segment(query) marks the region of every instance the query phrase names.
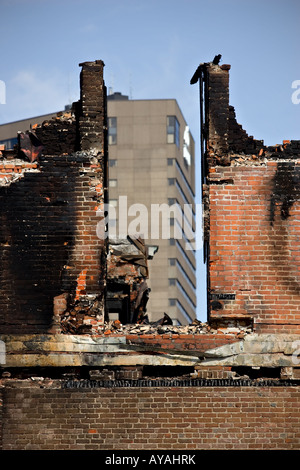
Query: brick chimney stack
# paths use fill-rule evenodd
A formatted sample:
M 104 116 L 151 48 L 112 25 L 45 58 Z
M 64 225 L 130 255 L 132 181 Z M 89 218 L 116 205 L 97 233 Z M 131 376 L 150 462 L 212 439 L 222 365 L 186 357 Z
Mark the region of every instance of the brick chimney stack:
M 212 151 L 218 156 L 222 156 L 228 152 L 228 135 L 229 113 L 229 73 L 230 65 L 225 65 L 221 66 L 208 63 L 206 69 L 206 80 L 208 96 L 208 101 L 206 102 L 208 113 L 208 133 L 207 148 L 209 152 Z
M 105 112 L 106 108 L 106 89 L 103 78 L 104 61 L 98 60 L 92 62 L 84 62 L 79 64 L 82 68 L 80 76 L 80 99 L 81 107 L 79 120 L 80 146 L 81 150 L 86 150 L 95 149 L 103 153 L 104 131 L 106 124 Z

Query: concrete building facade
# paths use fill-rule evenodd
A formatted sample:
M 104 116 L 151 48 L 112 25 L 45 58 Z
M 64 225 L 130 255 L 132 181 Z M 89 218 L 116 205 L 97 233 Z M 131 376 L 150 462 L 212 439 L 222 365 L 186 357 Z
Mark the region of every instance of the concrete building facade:
M 159 247 L 154 257 L 149 263 L 150 278 L 149 285 L 151 292 L 147 310 L 151 321 L 157 321 L 166 311 L 175 323 L 184 324 L 190 323 L 196 317 L 196 265 L 194 245 L 195 219 L 195 173 L 194 140 L 176 100 L 172 99 L 156 100 L 130 100 L 119 92 L 108 96 L 109 191 L 110 204 L 115 208 L 115 223 L 110 221 L 111 236 L 115 229 L 114 235 L 121 236 L 129 232 L 133 235 L 138 232 L 148 245 Z

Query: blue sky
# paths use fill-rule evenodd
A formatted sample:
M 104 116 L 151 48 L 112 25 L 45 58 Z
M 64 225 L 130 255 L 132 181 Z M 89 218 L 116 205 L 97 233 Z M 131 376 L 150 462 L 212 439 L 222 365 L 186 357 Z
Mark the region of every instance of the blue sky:
M 238 120 L 249 134 L 270 144 L 280 143 L 284 139 L 299 139 L 300 105 L 294 105 L 291 100 L 293 81 L 300 79 L 299 45 L 300 41 L 300 1 L 293 0 L 105 0 L 0 0 L 1 36 L 1 56 L 0 79 L 6 83 L 6 105 L 0 105 L 0 123 L 58 110 L 79 97 L 79 63 L 88 60 L 102 59 L 105 63 L 105 79 L 107 86 L 137 99 L 150 98 L 176 98 L 192 130 L 194 137 L 198 137 L 199 112 L 197 87 L 189 85 L 189 80 L 199 63 L 212 60 L 215 54 L 222 53 L 222 62 L 231 64 L 230 81 L 231 103 L 236 109 Z
M 285 139 L 300 139 L 300 104 L 292 104 L 292 83 L 300 78 L 299 46 L 300 42 L 300 2 L 295 0 L 72 0 L 0 0 L 1 36 L 1 54 L 0 79 L 6 84 L 6 104 L 0 104 L 0 124 L 16 120 L 57 111 L 79 98 L 79 62 L 101 59 L 105 62 L 105 79 L 107 87 L 136 99 L 176 98 L 199 148 L 199 107 L 198 86 L 190 86 L 189 81 L 199 63 L 209 61 L 217 54 L 222 54 L 222 63 L 231 64 L 230 79 L 230 103 L 235 107 L 238 121 L 248 133 L 270 145 L 280 143 Z M 201 189 L 198 183 L 198 196 Z

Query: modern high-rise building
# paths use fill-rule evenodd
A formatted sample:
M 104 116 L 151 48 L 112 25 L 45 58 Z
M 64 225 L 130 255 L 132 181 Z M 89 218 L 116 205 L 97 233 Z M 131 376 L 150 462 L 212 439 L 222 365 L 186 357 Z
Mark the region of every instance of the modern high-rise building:
M 132 100 L 120 93 L 108 94 L 107 112 L 108 116 L 109 172 L 109 202 L 115 210 L 115 221 L 110 221 L 110 235 L 126 235 L 126 230 L 129 235 L 140 234 L 144 239 L 146 244 L 159 247 L 149 265 L 149 279 L 148 284 L 151 290 L 147 310 L 150 321 L 155 321 L 162 317 L 165 311 L 172 319 L 174 323 L 187 324 L 196 318 L 196 262 L 193 238 L 195 230 L 195 173 L 194 140 L 176 100 L 172 99 L 150 100 Z
M 107 104 L 109 157 L 109 199 L 111 207 L 115 209 L 116 220 L 110 220 L 110 235 L 123 236 L 139 234 L 143 237 L 146 245 L 158 247 L 153 259 L 149 261 L 149 277 L 147 283 L 151 290 L 146 312 L 151 322 L 163 317 L 164 311 L 170 316 L 175 324 L 188 324 L 196 318 L 196 260 L 193 240 L 195 231 L 195 173 L 194 140 L 176 100 L 172 99 L 150 100 L 132 100 L 120 93 L 108 94 Z M 29 130 L 32 125 L 42 123 L 58 113 L 45 115 L 6 124 L 0 126 L 0 143 L 8 149 L 17 143 L 17 132 Z

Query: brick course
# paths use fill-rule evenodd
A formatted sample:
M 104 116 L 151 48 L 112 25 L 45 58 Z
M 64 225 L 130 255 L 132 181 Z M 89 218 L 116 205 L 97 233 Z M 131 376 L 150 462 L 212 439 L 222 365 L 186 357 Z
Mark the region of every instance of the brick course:
M 3 450 L 94 450 L 161 449 L 166 450 L 255 449 L 282 449 L 287 450 L 300 448 L 300 434 L 299 389 L 295 387 L 199 387 L 186 388 L 170 387 L 96 389 L 70 390 L 55 388 L 56 384 L 52 383 L 51 388 L 42 388 L 15 383 L 13 387 L 7 386 L 3 392 L 4 398 L 4 425 Z

